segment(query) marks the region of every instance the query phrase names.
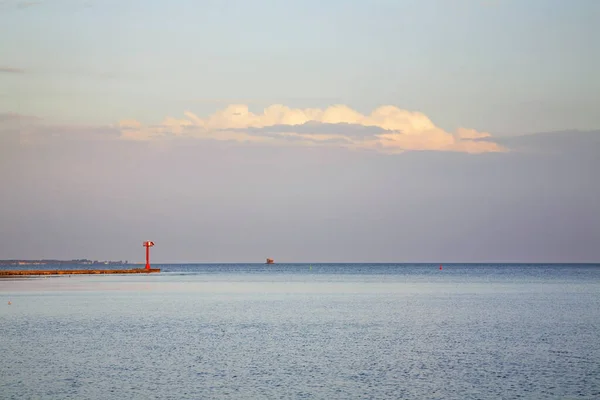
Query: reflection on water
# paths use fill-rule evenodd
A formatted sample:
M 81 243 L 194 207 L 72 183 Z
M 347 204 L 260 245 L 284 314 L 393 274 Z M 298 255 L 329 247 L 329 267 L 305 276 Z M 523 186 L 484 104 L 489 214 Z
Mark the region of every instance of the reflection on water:
M 600 398 L 600 268 L 593 266 L 448 266 L 442 271 L 421 266 L 331 266 L 315 264 L 270 270 L 259 266 L 163 266 L 162 274 L 135 276 L 83 276 L 0 280 L 0 398 L 99 399 L 147 398 L 174 399 L 199 398 L 390 398 L 489 399 L 522 397 L 527 399 Z

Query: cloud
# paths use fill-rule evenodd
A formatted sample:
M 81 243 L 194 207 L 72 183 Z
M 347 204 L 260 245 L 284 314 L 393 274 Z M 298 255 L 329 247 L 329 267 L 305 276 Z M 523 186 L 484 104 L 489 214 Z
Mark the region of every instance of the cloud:
M 479 139 L 491 137 L 492 136 L 488 133 L 484 132 L 479 132 L 473 129 L 459 128 L 457 130 L 457 136 L 462 139 Z
M 12 67 L 4 67 L 0 66 L 0 73 L 11 73 L 20 74 L 25 73 L 25 70 L 20 68 Z
M 397 153 L 411 150 L 454 151 L 472 153 L 499 152 L 506 149 L 492 141 L 490 134 L 460 127 L 454 134 L 437 127 L 424 113 L 405 110 L 392 106 L 382 106 L 365 115 L 344 105 L 336 105 L 323 109 L 316 108 L 296 109 L 277 104 L 265 108 L 262 113 L 252 113 L 246 104 L 228 106 L 205 118 L 201 118 L 189 111 L 184 113 L 185 118 L 179 119 L 168 117 L 159 125 L 145 126 L 138 121 L 126 120 L 120 122 L 121 138 L 127 140 L 153 140 L 184 137 L 189 138 L 244 142 L 256 142 L 277 144 L 315 146 L 334 146 L 352 149 L 368 149 L 388 153 Z
M 471 153 L 506 152 L 549 154 L 596 154 L 600 149 L 600 131 L 564 131 L 493 137 L 489 133 L 466 128 L 459 128 L 452 134 L 437 126 L 423 113 L 407 111 L 391 106 L 380 107 L 369 114 L 362 114 L 345 106 L 334 106 L 324 109 L 293 109 L 280 105 L 271 106 L 258 113 L 251 112 L 246 105 L 231 105 L 207 117 L 202 118 L 191 112 L 185 112 L 183 118 L 167 117 L 158 125 L 145 125 L 136 119 L 124 119 L 114 126 L 59 124 L 35 116 L 0 111 L 0 142 L 27 145 L 36 145 L 60 140 L 93 141 L 113 141 L 146 143 L 154 148 L 168 149 L 172 143 L 186 144 L 206 140 L 244 144 L 256 144 L 278 146 L 341 148 L 352 150 L 367 150 L 387 154 L 392 154 L 410 151 L 437 151 Z
M 543 132 L 523 135 L 504 137 L 496 139 L 498 143 L 512 151 L 524 153 L 565 154 L 567 153 L 592 154 L 596 156 L 600 151 L 600 130 L 586 131 L 570 130 L 567 131 Z

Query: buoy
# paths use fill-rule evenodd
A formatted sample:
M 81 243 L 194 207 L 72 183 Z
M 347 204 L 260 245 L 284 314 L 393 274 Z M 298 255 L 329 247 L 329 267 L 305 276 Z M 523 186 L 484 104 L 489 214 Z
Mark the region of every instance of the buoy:
M 439 269 L 440 270 L 444 269 L 442 268 L 442 264 L 440 264 Z
M 8 301 L 8 305 L 11 305 L 11 301 Z

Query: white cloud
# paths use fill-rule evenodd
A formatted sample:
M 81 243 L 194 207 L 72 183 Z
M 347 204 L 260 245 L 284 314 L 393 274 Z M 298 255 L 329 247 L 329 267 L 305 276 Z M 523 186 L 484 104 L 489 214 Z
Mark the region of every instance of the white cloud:
M 154 140 L 163 137 L 182 137 L 243 142 L 263 142 L 302 145 L 325 146 L 339 146 L 356 149 L 372 149 L 387 153 L 394 153 L 412 150 L 454 151 L 473 153 L 505 151 L 502 147 L 490 140 L 490 134 L 472 129 L 460 128 L 453 134 L 438 127 L 423 113 L 405 110 L 392 106 L 383 106 L 373 110 L 369 115 L 364 115 L 344 105 L 336 105 L 323 109 L 294 109 L 277 104 L 265 108 L 262 113 L 252 113 L 246 105 L 231 105 L 207 117 L 202 118 L 188 111 L 184 113 L 185 119 L 176 119 L 168 116 L 159 126 L 144 126 L 137 121 L 126 120 L 120 123 L 122 138 L 129 140 Z M 358 128 L 373 128 L 369 134 L 358 137 L 353 133 Z
M 457 131 L 457 136 L 462 139 L 477 139 L 486 138 L 491 136 L 489 133 L 485 132 L 479 132 L 474 129 L 458 128 Z

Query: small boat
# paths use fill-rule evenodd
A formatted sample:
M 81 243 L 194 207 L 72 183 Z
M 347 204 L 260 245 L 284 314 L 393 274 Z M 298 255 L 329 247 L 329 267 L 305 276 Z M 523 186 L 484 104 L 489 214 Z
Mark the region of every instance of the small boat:
M 266 264 L 274 264 L 274 260 L 270 258 L 267 258 L 266 260 Z

